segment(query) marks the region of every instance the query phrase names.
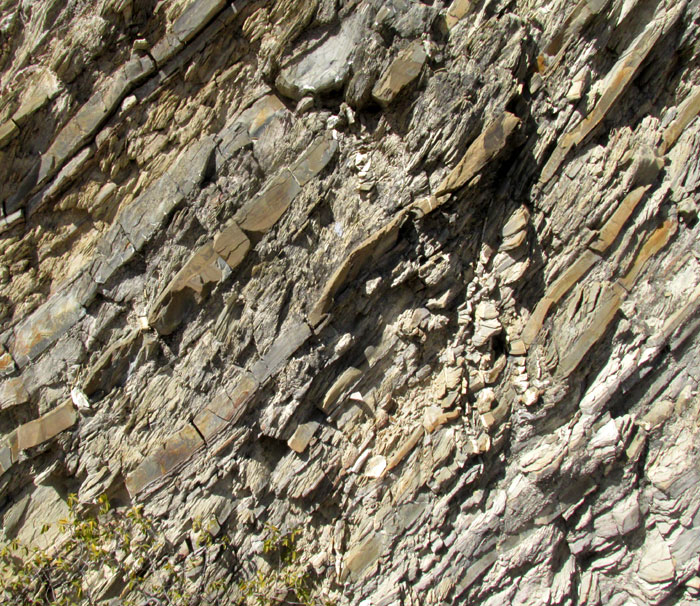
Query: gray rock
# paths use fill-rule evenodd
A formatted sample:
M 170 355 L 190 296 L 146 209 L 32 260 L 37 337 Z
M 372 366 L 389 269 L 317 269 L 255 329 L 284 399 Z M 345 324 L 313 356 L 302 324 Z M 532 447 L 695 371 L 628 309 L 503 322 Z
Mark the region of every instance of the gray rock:
M 350 62 L 353 54 L 366 34 L 364 28 L 368 18 L 368 11 L 361 9 L 342 22 L 339 32 L 328 36 L 310 52 L 294 59 L 282 69 L 275 82 L 276 87 L 284 95 L 297 101 L 308 95 L 319 95 L 341 89 L 350 74 Z

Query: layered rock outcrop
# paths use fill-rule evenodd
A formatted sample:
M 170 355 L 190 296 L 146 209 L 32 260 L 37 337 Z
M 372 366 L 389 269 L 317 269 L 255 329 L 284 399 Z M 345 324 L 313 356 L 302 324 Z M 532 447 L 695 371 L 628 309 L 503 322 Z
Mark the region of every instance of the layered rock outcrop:
M 700 4 L 695 0 L 455 0 L 451 3 L 410 0 L 198 0 L 162 2 L 43 0 L 0 5 L 0 198 L 0 505 L 5 541 L 42 542 L 41 527 L 64 516 L 67 493 L 87 506 L 105 492 L 117 507 L 137 503 L 164 525 L 168 542 L 185 553 L 194 518 L 211 514 L 232 539 L 241 569 L 229 570 L 212 555 L 208 570 L 231 585 L 216 599 L 235 603 L 237 576 L 256 570 L 266 525 L 302 529 L 300 549 L 324 593 L 340 604 L 692 604 L 700 596 L 699 365 L 700 241 Z M 104 603 L 119 593 L 119 578 L 95 580 Z

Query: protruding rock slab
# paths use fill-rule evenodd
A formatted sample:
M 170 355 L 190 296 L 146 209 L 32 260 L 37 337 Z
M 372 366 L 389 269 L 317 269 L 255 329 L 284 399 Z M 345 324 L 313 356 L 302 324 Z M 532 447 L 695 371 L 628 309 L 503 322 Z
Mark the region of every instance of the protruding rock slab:
M 280 334 L 263 357 L 251 367 L 251 372 L 257 381 L 262 384 L 270 377 L 279 371 L 289 358 L 312 334 L 311 329 L 307 323 L 303 322 L 299 324 L 294 325 Z
M 16 377 L 5 380 L 0 386 L 0 410 L 4 410 L 27 402 L 29 401 L 29 395 L 25 387 L 23 379 L 20 377 Z
M 570 150 L 581 143 L 605 117 L 608 112 L 630 83 L 647 56 L 662 35 L 668 31 L 676 22 L 685 8 L 685 2 L 681 2 L 666 11 L 660 11 L 637 37 L 602 82 L 600 99 L 588 116 L 569 132 L 562 137 L 557 147 L 551 155 L 541 173 L 540 182 L 547 183 L 554 175 Z
M 247 237 L 235 222 L 231 221 L 214 239 L 213 244 L 213 251 L 222 258 L 233 271 L 242 261 L 250 248 L 250 241 Z
M 302 453 L 307 447 L 320 423 L 313 421 L 298 425 L 294 433 L 288 441 L 288 444 L 291 449 L 298 453 Z
M 456 190 L 467 184 L 470 180 L 503 150 L 510 136 L 521 122 L 518 117 L 508 112 L 503 112 L 500 116 L 490 123 L 470 146 L 458 164 L 438 187 L 435 193 L 436 198 Z
M 0 377 L 5 377 L 13 374 L 16 369 L 16 366 L 12 357 L 9 352 L 4 349 L 4 347 L 0 346 Z
M 362 377 L 363 373 L 361 370 L 354 367 L 349 367 L 338 377 L 326 394 L 320 408 L 324 413 L 329 414 L 343 392 L 349 387 L 354 384 Z
M 181 42 L 185 43 L 192 39 L 202 28 L 222 10 L 227 3 L 227 0 L 193 0 L 189 5 L 175 22 L 172 27 L 172 32 Z
M 11 120 L 9 120 L 1 125 L 0 126 L 0 149 L 10 142 L 13 137 L 15 137 L 19 130 L 18 126 Z
M 700 113 L 700 86 L 696 86 L 679 107 L 677 116 L 664 132 L 663 139 L 660 149 L 660 153 L 666 153 L 675 143 L 682 133 L 698 113 Z M 0 135 L 0 142 L 2 138 Z
M 589 247 L 598 253 L 602 253 L 615 241 L 623 226 L 632 214 L 650 186 L 646 186 L 636 188 L 626 196 L 612 215 L 601 229 L 597 239 Z
M 219 141 L 216 157 L 216 164 L 217 170 L 232 157 L 235 152 L 260 137 L 270 122 L 276 117 L 287 111 L 283 103 L 275 95 L 265 95 L 244 111 L 231 122 L 225 126 L 218 135 Z
M 354 51 L 364 35 L 365 12 L 358 12 L 353 16 L 344 20 L 338 33 L 329 37 L 310 52 L 303 55 L 282 69 L 276 80 L 275 85 L 282 94 L 297 101 L 307 95 L 316 95 L 326 93 L 340 89 L 350 74 L 350 61 Z
M 246 403 L 258 387 L 258 383 L 251 374 L 245 373 L 238 381 L 236 385 L 231 391 L 224 389 L 217 394 L 207 407 L 195 416 L 193 423 L 207 442 L 225 427 L 238 420 L 245 410 Z
M 323 170 L 338 150 L 338 145 L 337 141 L 331 139 L 323 138 L 314 142 L 309 148 L 297 161 L 290 169 L 292 173 L 302 187 Z
M 569 268 L 550 285 L 528 320 L 521 336 L 522 341 L 527 348 L 533 343 L 552 305 L 556 304 L 586 273 L 600 257 L 592 251 L 586 250 Z
M 194 427 L 186 425 L 183 429 L 169 437 L 163 445 L 155 452 L 149 456 L 133 471 L 129 474 L 126 480 L 126 487 L 132 497 L 139 493 L 145 486 L 161 477 L 185 461 L 199 448 L 205 444 Z
M 36 446 L 54 437 L 59 433 L 72 426 L 77 421 L 77 413 L 70 399 L 68 400 L 40 418 L 20 426 L 17 431 L 18 450 L 24 450 Z
M 594 310 L 586 320 L 586 326 L 579 329 L 579 336 L 562 351 L 560 351 L 560 360 L 556 371 L 563 376 L 567 376 L 573 372 L 591 347 L 603 336 L 618 310 L 624 298 L 624 290 L 618 284 L 601 284 L 600 293 L 596 297 Z
M 24 367 L 30 361 L 35 359 L 49 347 L 84 316 L 85 310 L 72 292 L 66 292 L 52 297 L 21 324 L 15 328 L 15 338 L 13 350 L 14 359 L 20 367 Z
M 632 267 L 627 274 L 619 281 L 627 290 L 631 289 L 650 258 L 657 254 L 670 240 L 677 231 L 678 225 L 674 219 L 667 219 L 662 225 L 653 232 L 645 241 L 636 258 Z
M 453 1 L 447 11 L 445 18 L 448 30 L 453 28 L 459 21 L 469 13 L 473 5 L 472 0 L 453 0 Z
M 243 231 L 254 233 L 266 233 L 281 217 L 301 190 L 302 186 L 323 170 L 333 157 L 338 148 L 337 142 L 324 136 L 314 142 L 290 169 L 285 168 L 275 177 L 271 181 L 264 190 L 241 208 L 234 218 Z
M 388 537 L 382 532 L 373 532 L 360 543 L 350 549 L 346 554 L 344 560 L 344 569 L 342 575 L 343 580 L 350 574 L 357 578 L 363 571 L 377 560 L 389 543 Z
M 193 303 L 194 295 L 203 296 L 205 285 L 224 280 L 243 260 L 250 247 L 250 241 L 234 222 L 230 222 L 214 239 L 199 248 L 176 275 L 155 303 L 149 316 L 149 324 L 155 327 L 160 334 L 170 334 L 179 324 Z
M 427 58 L 422 41 L 418 40 L 402 51 L 393 61 L 383 75 L 379 78 L 372 91 L 373 98 L 382 105 L 386 106 L 393 102 L 402 90 L 419 76 Z
M 235 219 L 243 230 L 254 233 L 265 233 L 279 220 L 301 189 L 300 185 L 288 169 L 283 169 L 268 185 L 263 192 L 258 195 L 241 208 L 236 215 Z
M 123 381 L 132 360 L 138 352 L 143 341 L 143 332 L 133 329 L 130 333 L 110 346 L 90 369 L 83 383 L 83 391 L 88 397 L 99 390 L 107 392 L 115 385 Z
M 395 216 L 391 221 L 366 239 L 355 248 L 350 253 L 332 275 L 325 285 L 320 297 L 308 316 L 309 323 L 313 326 L 317 326 L 321 321 L 325 313 L 330 309 L 334 296 L 344 284 L 355 278 L 362 267 L 371 259 L 378 259 L 393 246 L 397 239 L 399 230 L 406 218 L 406 213 L 402 211 Z

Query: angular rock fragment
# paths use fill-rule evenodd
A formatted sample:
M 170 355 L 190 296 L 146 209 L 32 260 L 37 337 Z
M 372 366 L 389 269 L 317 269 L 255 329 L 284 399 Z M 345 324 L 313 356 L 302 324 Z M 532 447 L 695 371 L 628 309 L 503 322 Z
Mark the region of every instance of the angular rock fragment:
M 668 219 L 646 239 L 638 253 L 633 265 L 629 272 L 619 281 L 629 291 L 648 261 L 662 249 L 670 240 L 675 235 L 677 228 L 677 222 L 672 219 Z
M 305 153 L 299 158 L 295 164 L 290 167 L 290 171 L 299 184 L 302 187 L 323 170 L 328 164 L 338 149 L 338 143 L 334 140 L 326 138 L 322 138 L 313 143 Z
M 193 0 L 174 23 L 172 27 L 173 34 L 183 43 L 187 42 L 213 18 L 216 14 L 222 10 L 227 3 L 226 0 Z
M 381 531 L 376 533 L 372 533 L 360 543 L 349 550 L 344 557 L 344 569 L 341 576 L 344 578 L 349 574 L 358 577 L 364 570 L 378 559 L 388 544 L 388 537 Z
M 569 345 L 560 347 L 560 357 L 557 371 L 564 376 L 568 376 L 578 365 L 589 350 L 603 335 L 616 314 L 624 298 L 624 291 L 618 284 L 608 284 L 598 285 L 594 284 L 581 295 L 585 300 L 582 304 L 584 310 L 588 306 L 593 306 L 590 315 L 583 320 L 584 326 L 577 327 L 576 332 L 579 336 L 567 341 Z
M 29 395 L 25 388 L 23 379 L 20 376 L 19 377 L 7 379 L 0 384 L 0 410 L 4 410 L 27 402 L 29 401 Z
M 362 371 L 354 367 L 350 367 L 343 372 L 333 384 L 326 394 L 320 408 L 325 414 L 330 414 L 342 393 L 357 382 L 362 376 Z
M 504 112 L 493 120 L 471 144 L 458 164 L 440 184 L 434 194 L 436 198 L 456 190 L 467 184 L 470 180 L 503 150 L 510 136 L 520 124 L 520 119 L 509 112 Z
M 469 13 L 473 5 L 472 0 L 453 0 L 448 9 L 445 18 L 446 23 L 448 30 L 451 29 L 462 19 Z
M 0 125 L 0 150 L 11 141 L 19 132 L 19 128 L 11 119 Z
M 69 291 L 52 297 L 21 324 L 15 328 L 15 338 L 12 350 L 14 359 L 21 368 L 25 366 L 40 355 L 84 316 L 85 310 L 73 292 Z
M 303 322 L 302 323 L 294 325 L 282 332 L 273 343 L 263 357 L 250 368 L 251 372 L 257 381 L 262 384 L 281 369 L 293 353 L 311 337 L 311 329 L 307 323 Z
M 649 583 L 660 583 L 669 581 L 673 579 L 675 574 L 675 568 L 671 554 L 668 546 L 658 531 L 654 529 L 648 534 L 644 546 L 644 551 L 640 562 L 639 563 L 638 574 L 643 580 Z
M 384 74 L 380 76 L 372 91 L 373 98 L 382 105 L 390 105 L 405 87 L 418 77 L 425 63 L 427 56 L 423 46 L 422 41 L 418 40 L 402 51 L 393 61 Z
M 224 127 L 218 134 L 218 142 L 216 154 L 216 166 L 217 170 L 234 155 L 236 151 L 252 142 L 263 134 L 266 128 L 276 116 L 280 116 L 287 111 L 284 105 L 275 95 L 265 95 L 244 111 L 229 124 Z
M 603 253 L 614 241 L 617 237 L 623 226 L 632 214 L 646 192 L 650 186 L 645 186 L 637 188 L 628 194 L 620 203 L 618 207 L 599 232 L 598 237 L 589 247 L 597 253 Z
M 150 455 L 145 458 L 126 478 L 126 487 L 133 498 L 150 483 L 160 478 L 185 461 L 199 448 L 204 444 L 198 432 L 191 426 L 186 426 L 178 432 L 172 435 Z
M 75 409 L 70 399 L 39 418 L 35 420 L 20 426 L 17 430 L 17 441 L 19 450 L 25 450 L 43 443 L 72 426 L 77 420 L 77 414 Z
M 666 153 L 676 142 L 680 136 L 700 111 L 700 87 L 695 87 L 688 96 L 681 104 L 678 109 L 678 114 L 671 124 L 666 129 L 663 136 L 663 140 L 659 147 L 659 152 L 662 154 Z
M 0 377 L 6 377 L 14 373 L 16 369 L 15 363 L 12 357 L 8 351 L 6 351 L 4 347 L 0 346 Z
M 33 78 L 30 85 L 25 88 L 21 98 L 21 102 L 19 107 L 12 116 L 12 121 L 17 125 L 21 127 L 33 114 L 47 103 L 58 95 L 61 89 L 61 85 L 55 74 L 49 70 L 43 70 L 39 72 L 38 77 Z
M 319 426 L 319 422 L 310 422 L 298 425 L 294 433 L 288 441 L 288 446 L 297 453 L 301 453 L 305 450 Z
M 143 334 L 139 331 L 133 330 L 106 350 L 89 370 L 82 384 L 82 388 L 87 397 L 99 390 L 106 394 L 116 385 L 126 379 L 125 375 L 132 361 L 138 352 L 143 342 Z
M 498 311 L 494 304 L 490 303 L 480 303 L 476 311 L 476 321 L 474 333 L 472 340 L 475 347 L 480 347 L 486 343 L 491 337 L 501 332 L 502 326 L 498 318 Z
M 307 95 L 319 95 L 340 89 L 350 74 L 350 60 L 364 33 L 364 25 L 366 21 L 366 11 L 362 9 L 355 12 L 353 16 L 344 20 L 338 33 L 330 36 L 308 53 L 302 55 L 283 67 L 275 82 L 276 87 L 284 95 L 296 101 Z
M 335 295 L 343 285 L 355 278 L 364 265 L 372 259 L 378 259 L 395 244 L 400 227 L 406 219 L 406 214 L 400 211 L 389 223 L 375 232 L 356 247 L 343 261 L 326 283 L 320 297 L 308 316 L 309 323 L 313 326 L 317 326 L 321 321 L 324 315 L 330 308 Z
M 301 186 L 290 171 L 285 168 L 268 184 L 264 191 L 252 199 L 239 210 L 235 217 L 236 221 L 244 231 L 255 233 L 265 233 L 275 224 L 284 213 L 301 190 Z

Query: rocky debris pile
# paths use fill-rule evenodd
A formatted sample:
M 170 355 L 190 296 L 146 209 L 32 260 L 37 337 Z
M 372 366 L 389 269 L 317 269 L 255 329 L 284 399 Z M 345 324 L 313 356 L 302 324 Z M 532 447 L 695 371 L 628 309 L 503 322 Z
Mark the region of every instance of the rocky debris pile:
M 227 532 L 244 572 L 260 567 L 265 528 L 302 529 L 299 545 L 306 565 L 337 604 L 692 604 L 700 594 L 698 375 L 700 132 L 700 4 L 686 0 L 508 1 L 329 0 L 144 2 L 60 0 L 0 6 L 0 157 L 2 161 L 0 237 L 0 501 L 4 538 L 30 544 L 49 541 L 40 529 L 66 515 L 65 495 L 73 491 L 87 505 L 106 492 L 117 507 L 140 503 L 180 552 L 193 557 L 190 533 L 203 513 L 215 516 L 217 532 Z M 237 599 L 236 571 L 230 570 L 222 601 Z M 103 604 L 123 589 L 104 581 Z

